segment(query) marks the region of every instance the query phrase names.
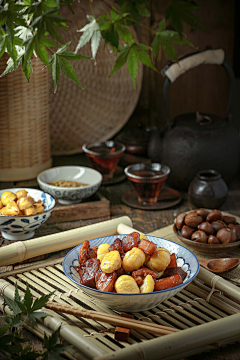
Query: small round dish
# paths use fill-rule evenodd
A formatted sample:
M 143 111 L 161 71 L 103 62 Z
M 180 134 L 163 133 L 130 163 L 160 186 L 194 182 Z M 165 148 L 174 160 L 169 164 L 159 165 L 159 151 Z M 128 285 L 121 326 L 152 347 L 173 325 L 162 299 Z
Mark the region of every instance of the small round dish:
M 194 240 L 187 239 L 181 236 L 180 229 L 179 231 L 174 223 L 173 230 L 175 234 L 183 243 L 191 248 L 191 249 L 196 251 L 200 253 L 209 254 L 218 254 L 224 253 L 230 250 L 232 250 L 240 246 L 240 240 L 231 243 L 223 244 L 208 244 L 196 242 L 192 241 Z
M 37 180 L 39 185 L 42 190 L 47 192 L 56 197 L 59 203 L 63 205 L 70 205 L 74 204 L 79 203 L 84 199 L 88 198 L 94 194 L 98 189 L 102 182 L 102 175 L 97 171 L 88 167 L 80 166 L 61 166 L 48 169 L 42 172 L 37 176 Z M 51 185 L 50 183 L 61 180 L 79 182 L 87 185 L 76 187 L 62 187 Z
M 171 241 L 157 237 L 151 236 L 147 236 L 148 239 L 153 242 L 159 247 L 168 249 L 172 253 L 176 253 L 177 265 L 187 272 L 187 276 L 182 284 L 166 290 L 151 292 L 147 293 L 127 294 L 100 291 L 81 284 L 78 272 L 73 268 L 79 265 L 78 259 L 79 257 L 79 252 L 82 245 L 79 245 L 73 248 L 65 257 L 62 264 L 65 275 L 85 293 L 89 295 L 94 299 L 96 299 L 108 307 L 118 311 L 136 312 L 148 310 L 155 307 L 164 301 L 173 296 L 180 291 L 192 281 L 197 275 L 199 271 L 199 263 L 195 255 L 191 251 L 180 245 Z M 112 244 L 116 238 L 122 239 L 125 235 L 113 235 L 94 239 L 90 241 L 90 247 L 98 246 L 104 243 Z
M 139 203 L 138 200 L 137 195 L 132 191 L 127 191 L 122 194 L 121 199 L 123 203 L 131 207 L 143 210 L 161 210 L 169 208 L 174 206 L 178 204 L 182 199 L 182 198 L 180 194 L 177 190 L 165 187 L 161 192 L 158 197 L 158 199 L 156 203 Z
M 31 239 L 35 235 L 35 230 L 39 228 L 51 215 L 54 209 L 57 204 L 57 201 L 54 196 L 51 195 L 40 190 L 28 188 L 11 188 L 9 189 L 5 189 L 0 191 L 0 198 L 5 191 L 9 191 L 15 193 L 20 190 L 26 190 L 31 197 L 37 202 L 39 200 L 43 201 L 44 205 L 44 212 L 35 215 L 25 216 L 20 216 L 0 215 L 0 229 L 2 237 L 10 241 L 25 240 Z

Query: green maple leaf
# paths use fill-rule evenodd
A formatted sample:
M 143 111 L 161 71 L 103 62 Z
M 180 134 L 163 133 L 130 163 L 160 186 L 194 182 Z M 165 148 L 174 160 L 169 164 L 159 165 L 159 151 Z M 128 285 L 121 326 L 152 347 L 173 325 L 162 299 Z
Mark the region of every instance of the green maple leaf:
M 72 66 L 67 60 L 89 59 L 89 57 L 84 56 L 80 54 L 77 54 L 73 52 L 67 51 L 66 50 L 70 43 L 70 42 L 61 47 L 54 55 L 50 57 L 49 62 L 52 66 L 52 75 L 55 87 L 54 92 L 56 92 L 60 74 L 60 70 L 69 78 L 75 82 L 82 88 L 83 88 L 77 76 L 75 71 Z
M 132 1 L 126 0 L 116 0 L 117 3 L 120 4 L 120 13 L 130 13 L 129 18 L 131 18 L 134 22 L 138 21 L 140 16 L 148 17 L 150 14 L 148 8 L 148 0 L 130 0 Z
M 128 61 L 127 66 L 128 64 L 128 70 L 133 82 L 134 89 L 136 89 L 136 80 L 138 65 L 138 60 L 136 56 L 135 52 L 133 48 L 131 48 L 129 52 L 128 59 Z
M 193 1 L 177 0 L 172 0 L 171 4 L 168 8 L 165 13 L 165 18 L 167 19 L 171 18 L 172 25 L 177 32 L 181 35 L 182 35 L 183 30 L 182 21 L 183 21 L 193 27 L 206 31 L 206 29 L 201 23 L 198 18 L 193 12 L 197 10 L 198 10 L 199 6 L 195 3 Z
M 30 313 L 31 312 L 31 308 L 33 300 L 32 295 L 30 291 L 28 283 L 27 284 L 27 285 L 24 298 L 23 304 L 25 305 L 27 313 Z
M 112 46 L 115 53 L 117 52 L 119 43 L 119 35 L 117 29 L 118 26 L 116 24 L 112 23 L 111 23 L 110 27 L 107 30 L 103 31 L 102 32 L 102 37 L 103 37 L 105 41 L 105 45 L 108 43 Z
M 156 35 L 151 45 L 153 50 L 153 58 L 156 58 L 159 52 L 160 48 L 162 48 L 162 49 L 167 56 L 171 59 L 175 61 L 177 61 L 178 56 L 176 51 L 173 45 L 186 45 L 193 46 L 193 44 L 183 37 L 177 32 L 176 31 L 166 30 L 166 22 L 164 18 L 159 24 Z
M 83 32 L 78 42 L 77 46 L 75 50 L 75 54 L 76 52 L 90 41 L 91 41 L 91 46 L 92 56 L 94 60 L 95 58 L 100 44 L 101 36 L 100 27 L 98 23 L 94 17 L 90 16 L 88 16 L 88 21 L 89 19 L 90 23 L 86 25 L 81 29 L 80 28 L 79 32 Z
M 43 345 L 47 350 L 43 355 L 43 360 L 51 359 L 54 360 L 60 360 L 62 359 L 59 355 L 70 347 L 69 345 L 64 345 L 57 343 L 60 335 L 60 326 L 56 331 L 52 333 L 52 335 L 48 337 L 45 335 L 44 334 Z
M 110 74 L 111 77 L 117 70 L 119 70 L 126 62 L 127 64 L 128 70 L 133 82 L 134 90 L 136 87 L 136 79 L 138 67 L 138 61 L 142 62 L 145 65 L 151 68 L 156 71 L 156 69 L 152 63 L 150 58 L 147 52 L 145 51 L 150 49 L 151 48 L 143 44 L 138 44 L 134 43 L 130 45 L 126 45 L 120 48 L 121 52 L 121 53 L 118 57 Z
M 128 56 L 130 50 L 130 46 L 128 45 L 123 48 L 121 53 L 116 60 L 116 61 L 112 70 L 110 74 L 111 77 L 116 71 L 117 71 L 127 62 Z
M 10 299 L 3 295 L 2 295 L 7 305 L 12 312 L 13 310 L 14 315 L 20 314 L 22 311 L 18 304 L 17 305 L 16 301 Z
M 35 301 L 33 303 L 31 310 L 33 312 L 37 310 L 39 310 L 43 307 L 44 307 L 47 302 L 53 294 L 53 292 L 51 293 L 47 294 L 49 295 L 44 295 L 37 299 L 35 299 Z

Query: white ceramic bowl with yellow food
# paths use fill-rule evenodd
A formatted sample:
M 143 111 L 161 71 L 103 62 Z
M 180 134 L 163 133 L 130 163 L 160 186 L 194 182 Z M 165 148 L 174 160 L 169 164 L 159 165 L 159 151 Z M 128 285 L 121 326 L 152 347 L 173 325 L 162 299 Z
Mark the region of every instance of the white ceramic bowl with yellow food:
M 49 193 L 57 198 L 58 202 L 63 205 L 69 205 L 79 203 L 84 199 L 91 197 L 98 189 L 102 182 L 102 177 L 101 173 L 91 168 L 82 166 L 61 166 L 48 169 L 42 172 L 37 176 L 37 180 L 40 188 L 44 191 Z M 50 184 L 61 181 L 62 186 L 57 186 Z M 72 187 L 67 185 L 75 185 L 73 183 L 79 183 L 81 186 Z M 64 183 L 63 185 L 62 180 Z
M 39 228 L 51 215 L 54 209 L 57 204 L 57 200 L 51 195 L 40 190 L 28 188 L 8 188 L 0 191 L 0 199 L 5 198 L 6 203 L 9 202 L 4 194 L 12 193 L 15 194 L 23 190 L 27 192 L 27 196 L 30 196 L 33 200 L 33 207 L 38 208 L 42 201 L 43 205 L 42 208 L 32 211 L 33 215 L 20 215 L 23 211 L 19 214 L 16 208 L 17 201 L 21 199 L 12 200 L 15 202 L 10 204 L 9 209 L 2 210 L 8 206 L 3 204 L 2 203 L 0 211 L 0 230 L 3 238 L 13 241 L 20 240 L 26 240 L 31 238 L 35 235 L 35 230 Z M 23 201 L 20 207 L 30 209 L 31 206 L 26 204 L 27 200 L 22 197 Z M 30 213 L 29 209 L 26 213 Z M 34 205 L 35 203 L 40 204 L 38 205 Z
M 147 236 L 148 240 L 156 244 L 158 248 L 164 248 L 170 251 L 170 253 L 176 253 L 177 265 L 183 269 L 188 274 L 182 284 L 166 290 L 142 293 L 136 293 L 136 294 L 108 292 L 100 291 L 81 284 L 79 275 L 75 268 L 75 267 L 80 265 L 78 260 L 80 249 L 82 245 L 79 245 L 72 249 L 65 257 L 63 263 L 63 269 L 66 275 L 75 285 L 92 298 L 99 301 L 108 307 L 118 311 L 135 312 L 148 310 L 155 307 L 159 304 L 173 296 L 180 291 L 192 281 L 197 275 L 199 271 L 199 263 L 195 255 L 188 249 L 178 244 L 165 239 L 152 236 Z M 90 247 L 99 246 L 105 243 L 112 244 L 116 238 L 122 239 L 125 235 L 113 235 L 95 239 L 90 241 Z

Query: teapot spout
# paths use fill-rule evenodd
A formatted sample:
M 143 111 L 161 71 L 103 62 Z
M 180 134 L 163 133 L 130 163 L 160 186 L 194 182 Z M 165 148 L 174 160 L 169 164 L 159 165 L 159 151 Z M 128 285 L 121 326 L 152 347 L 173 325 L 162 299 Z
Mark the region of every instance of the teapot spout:
M 151 126 L 146 129 L 149 133 L 149 140 L 147 152 L 148 156 L 151 160 L 152 162 L 156 162 L 160 163 L 161 161 L 162 151 L 161 146 L 162 148 L 162 143 L 161 136 L 159 128 L 155 126 Z

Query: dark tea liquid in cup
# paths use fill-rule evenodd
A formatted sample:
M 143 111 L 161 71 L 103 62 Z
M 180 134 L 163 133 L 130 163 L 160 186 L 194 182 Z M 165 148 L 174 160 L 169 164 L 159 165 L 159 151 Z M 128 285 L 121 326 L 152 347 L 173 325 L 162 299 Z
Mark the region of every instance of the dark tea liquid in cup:
M 167 178 L 168 174 L 171 170 L 169 168 L 160 164 L 154 163 L 156 164 L 136 164 L 128 166 L 125 170 L 125 174 L 127 175 L 128 179 L 131 183 L 136 194 L 137 194 L 139 203 L 155 203 L 158 201 L 158 197 L 162 189 Z
M 103 180 L 111 179 L 116 169 L 120 159 L 122 155 L 125 150 L 125 146 L 119 143 L 116 143 L 112 141 L 108 141 L 103 143 L 99 142 L 83 145 L 83 151 L 85 152 L 89 159 L 92 167 L 101 173 L 103 177 Z

